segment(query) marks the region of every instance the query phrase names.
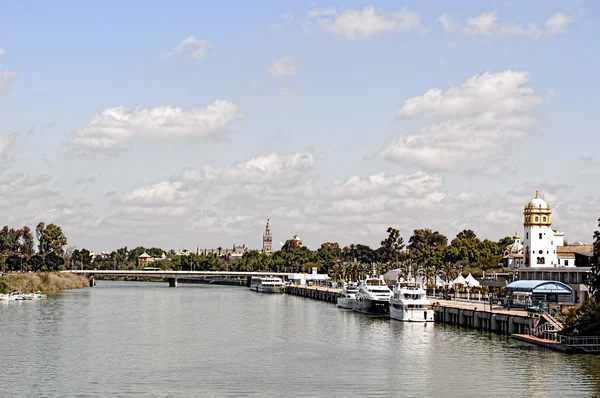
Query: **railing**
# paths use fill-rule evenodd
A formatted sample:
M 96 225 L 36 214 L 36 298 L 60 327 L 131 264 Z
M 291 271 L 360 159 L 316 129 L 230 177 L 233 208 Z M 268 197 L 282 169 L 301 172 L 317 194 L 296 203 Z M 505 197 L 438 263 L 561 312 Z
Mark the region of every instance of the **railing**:
M 539 337 L 543 335 L 550 334 L 556 335 L 557 329 L 554 324 L 548 323 L 544 323 L 540 325 L 539 325 L 532 329 L 530 329 L 526 328 L 526 333 L 534 336 Z M 551 340 L 555 341 L 553 339 L 549 339 L 547 340 Z
M 586 352 L 593 353 L 600 353 L 600 336 L 566 336 L 558 334 L 555 332 L 544 332 L 538 336 L 547 340 L 562 344 L 568 348 L 572 348 L 581 350 Z

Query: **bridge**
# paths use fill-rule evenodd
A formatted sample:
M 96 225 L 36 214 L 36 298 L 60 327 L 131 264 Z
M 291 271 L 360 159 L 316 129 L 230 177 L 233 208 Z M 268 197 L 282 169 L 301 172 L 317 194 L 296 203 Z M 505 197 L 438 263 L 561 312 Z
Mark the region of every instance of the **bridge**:
M 150 277 L 167 280 L 170 287 L 176 287 L 178 279 L 206 278 L 207 277 L 244 277 L 249 278 L 253 276 L 262 277 L 271 277 L 276 276 L 285 279 L 294 274 L 281 272 L 257 272 L 235 271 L 180 271 L 162 270 L 158 271 L 140 270 L 68 270 L 63 272 L 84 275 L 90 277 L 90 284 L 94 285 L 94 277 L 100 275 L 133 277 L 137 276 Z

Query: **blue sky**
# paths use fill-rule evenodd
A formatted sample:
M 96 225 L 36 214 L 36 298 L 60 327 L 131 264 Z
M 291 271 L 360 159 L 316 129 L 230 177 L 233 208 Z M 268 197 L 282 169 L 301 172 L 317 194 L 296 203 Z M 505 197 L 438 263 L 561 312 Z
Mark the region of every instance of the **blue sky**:
M 190 1 L 60 2 L 5 1 L 0 10 L 0 179 L 6 187 L 0 191 L 4 209 L 1 221 L 12 226 L 33 225 L 42 220 L 63 225 L 71 244 L 99 251 L 126 245 L 155 245 L 174 249 L 245 244 L 258 248 L 264 223 L 270 216 L 276 240 L 284 241 L 297 232 L 312 248 L 324 241 L 379 243 L 388 224 L 398 227 L 407 240 L 413 229 L 431 227 L 451 236 L 466 226 L 487 238 L 497 239 L 521 229 L 522 207 L 538 188 L 555 208 L 554 225 L 572 240 L 589 241 L 600 211 L 594 182 L 600 170 L 596 110 L 600 104 L 596 48 L 598 4 L 589 1 L 307 2 L 196 2 Z

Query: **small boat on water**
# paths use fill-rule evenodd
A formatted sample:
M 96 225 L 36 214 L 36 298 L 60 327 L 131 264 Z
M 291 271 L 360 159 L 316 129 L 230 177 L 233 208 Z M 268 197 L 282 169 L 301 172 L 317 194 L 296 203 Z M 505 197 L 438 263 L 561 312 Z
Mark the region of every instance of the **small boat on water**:
M 250 287 L 250 289 L 257 292 L 268 293 L 282 293 L 285 285 L 281 278 L 275 277 L 252 277 Z
M 24 294 L 20 291 L 16 291 L 9 294 L 0 294 L 0 301 L 27 301 L 37 299 L 46 299 L 47 295 L 44 294 L 39 291 L 29 294 Z
M 349 309 L 353 309 L 356 303 L 356 295 L 358 291 L 358 286 L 355 284 L 347 284 L 345 281 L 340 297 L 337 298 L 337 306 L 341 308 Z
M 360 284 L 356 298 L 356 302 L 353 310 L 364 314 L 381 316 L 385 317 L 389 316 L 389 309 L 390 299 L 392 295 L 392 291 L 388 287 L 382 277 L 371 276 L 373 277 L 368 277 Z
M 394 286 L 392 298 L 390 300 L 390 317 L 396 320 L 412 322 L 434 322 L 434 314 L 429 301 L 426 296 L 426 292 L 421 283 L 413 281 L 400 281 Z
M 14 299 L 12 300 L 19 301 L 26 300 L 22 292 L 18 291 L 15 291 L 10 294 L 10 296 Z

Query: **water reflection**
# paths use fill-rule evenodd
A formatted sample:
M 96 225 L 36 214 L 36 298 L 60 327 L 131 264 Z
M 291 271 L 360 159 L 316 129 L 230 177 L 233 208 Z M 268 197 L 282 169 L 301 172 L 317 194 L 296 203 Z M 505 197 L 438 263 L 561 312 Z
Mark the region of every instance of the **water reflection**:
M 292 296 L 259 294 L 243 288 L 199 285 L 180 285 L 176 290 L 161 284 L 145 284 L 105 282 L 94 288 L 60 293 L 40 302 L 16 302 L 0 305 L 0 331 L 3 363 L 26 365 L 4 367 L 0 385 L 1 396 L 177 396 L 259 396 L 278 395 L 301 396 L 461 396 L 592 396 L 600 391 L 600 357 L 570 356 L 540 350 L 496 335 L 435 324 L 424 325 L 372 318 L 337 308 L 333 305 Z

